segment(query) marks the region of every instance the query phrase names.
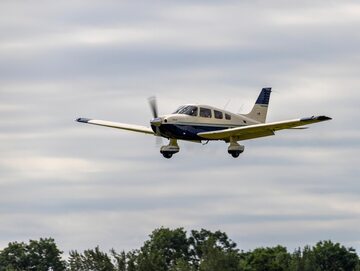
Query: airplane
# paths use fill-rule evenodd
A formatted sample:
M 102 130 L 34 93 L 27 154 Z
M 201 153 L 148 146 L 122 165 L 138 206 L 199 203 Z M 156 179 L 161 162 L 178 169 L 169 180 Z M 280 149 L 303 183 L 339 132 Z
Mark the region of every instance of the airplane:
M 161 147 L 159 152 L 166 158 L 170 158 L 181 150 L 177 140 L 202 143 L 206 144 L 210 141 L 217 140 L 222 140 L 229 144 L 228 152 L 232 157 L 237 158 L 245 149 L 244 145 L 241 145 L 237 142 L 263 137 L 275 135 L 275 131 L 286 129 L 308 129 L 302 126 L 324 121 L 331 120 L 332 118 L 322 115 L 282 121 L 266 123 L 266 120 L 270 97 L 272 91 L 270 86 L 262 89 L 251 111 L 247 114 L 238 114 L 232 113 L 226 110 L 207 105 L 197 104 L 188 104 L 180 106 L 177 110 L 172 113 L 167 115 L 159 116 L 155 97 L 149 98 L 149 101 L 153 116 L 153 118 L 150 122 L 150 127 L 86 118 L 76 118 L 77 122 L 103 126 L 120 129 L 163 137 L 169 139 L 169 144 Z

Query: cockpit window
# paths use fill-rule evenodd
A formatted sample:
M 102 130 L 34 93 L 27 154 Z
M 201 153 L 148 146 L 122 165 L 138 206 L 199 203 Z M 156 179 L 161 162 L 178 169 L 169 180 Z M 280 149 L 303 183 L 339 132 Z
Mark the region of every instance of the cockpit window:
M 211 118 L 211 109 L 205 108 L 200 108 L 200 116 L 203 117 L 207 118 Z
M 231 120 L 231 115 L 225 113 L 225 119 L 227 120 Z
M 198 107 L 194 106 L 185 106 L 183 107 L 178 109 L 176 113 L 181 114 L 185 114 L 191 116 L 197 116 L 198 112 Z

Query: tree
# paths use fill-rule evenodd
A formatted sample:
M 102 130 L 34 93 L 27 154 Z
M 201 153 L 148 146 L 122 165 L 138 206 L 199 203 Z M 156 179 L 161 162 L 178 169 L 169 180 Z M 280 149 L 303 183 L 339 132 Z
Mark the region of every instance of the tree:
M 317 269 L 318 270 L 322 270 L 333 271 L 338 270 L 351 271 L 356 269 L 359 260 L 355 250 L 352 248 L 348 249 L 338 243 L 335 244 L 330 241 L 320 241 L 314 246 L 312 251 L 313 253 Z
M 12 242 L 0 252 L 0 271 L 62 271 L 66 270 L 73 271 L 218 271 L 281 271 L 285 270 L 292 271 L 360 271 L 359 258 L 354 248 L 346 248 L 338 243 L 333 243 L 329 241 L 321 241 L 312 247 L 308 246 L 296 249 L 292 254 L 288 253 L 286 248 L 282 246 L 259 248 L 247 252 L 239 251 L 236 244 L 223 232 L 218 231 L 214 232 L 203 229 L 199 231 L 193 230 L 189 236 L 181 227 L 173 230 L 166 228 L 160 228 L 154 230 L 149 236 L 149 240 L 145 241 L 142 247 L 128 252 L 123 251 L 118 253 L 113 249 L 108 253 L 103 252 L 98 248 L 85 250 L 82 254 L 75 250 L 70 251 L 67 264 L 61 259 L 62 252 L 58 250 L 54 240 L 50 238 L 37 240 L 30 240 L 28 244 Z
M 24 243 L 11 242 L 8 245 L 2 252 L 1 250 L 0 259 L 0 271 L 9 270 L 25 270 L 29 265 L 29 259 L 27 255 L 26 244 Z
M 82 255 L 75 250 L 71 251 L 70 250 L 68 261 L 68 269 L 71 270 L 84 271 L 85 269 L 83 262 Z
M 213 232 L 203 229 L 199 230 L 201 231 L 192 230 L 189 239 L 191 260 L 192 260 L 194 267 L 198 268 L 203 257 L 205 253 L 209 254 L 210 252 L 215 253 L 215 250 L 211 251 L 210 247 L 215 249 L 219 251 L 230 253 L 238 253 L 238 249 L 236 249 L 236 243 L 229 239 L 226 233 L 219 231 Z
M 184 260 L 185 259 L 178 259 L 175 263 L 171 268 L 169 271 L 196 271 L 196 270 L 193 265 L 189 262 Z
M 70 251 L 69 264 L 69 270 L 78 271 L 116 271 L 115 267 L 112 262 L 110 257 L 105 253 L 100 251 L 99 246 L 94 249 L 90 249 L 86 250 L 81 254 L 76 251 Z
M 113 249 L 110 250 L 111 256 L 113 257 L 115 264 L 114 262 L 114 266 L 115 270 L 120 271 L 127 271 L 126 268 L 126 255 L 125 251 L 123 251 L 119 254 Z
M 226 271 L 235 271 L 240 270 L 239 263 L 240 258 L 237 250 L 232 249 L 225 249 L 217 244 L 217 240 L 212 236 L 207 239 L 207 240 L 203 242 L 202 247 L 201 245 L 202 256 L 200 260 L 199 271 L 215 271 L 219 270 Z
M 142 271 L 167 271 L 171 269 L 180 261 L 188 262 L 190 258 L 189 249 L 189 243 L 187 238 L 186 233 L 183 228 L 179 228 L 172 230 L 165 228 L 161 228 L 154 230 L 150 236 L 150 239 L 146 241 L 140 249 L 138 254 L 136 258 L 136 262 L 137 270 Z
M 307 245 L 307 247 L 306 245 L 302 251 L 301 248 L 296 249 L 292 255 L 291 256 L 291 260 L 289 270 L 294 271 L 315 271 L 317 270 L 316 263 L 313 252 L 311 247 Z
M 126 262 L 127 260 L 126 267 L 126 271 L 137 271 L 137 267 L 136 263 L 138 255 L 138 250 L 134 250 L 129 252 L 126 254 Z
M 62 252 L 59 251 L 55 243 L 54 239 L 50 238 L 46 239 L 41 238 L 40 241 L 34 240 L 30 240 L 28 247 L 27 245 L 27 250 L 28 256 L 30 260 L 30 266 L 29 270 L 65 270 L 65 262 L 61 260 L 61 256 Z
M 62 252 L 58 249 L 53 238 L 48 238 L 42 239 L 42 238 L 38 241 L 34 240 L 30 240 L 29 244 L 21 243 L 13 242 L 15 243 L 9 243 L 7 247 L 1 252 L 0 257 L 0 271 L 9 270 L 25 270 L 32 271 L 43 270 L 41 271 L 53 270 L 60 271 L 65 270 L 65 262 L 61 260 L 61 256 Z
M 240 266 L 241 266 L 242 270 L 251 271 L 276 271 L 289 270 L 290 263 L 291 259 L 291 255 L 287 251 L 285 247 L 279 246 L 275 246 L 277 247 L 258 248 L 251 252 L 245 253 L 242 258 Z

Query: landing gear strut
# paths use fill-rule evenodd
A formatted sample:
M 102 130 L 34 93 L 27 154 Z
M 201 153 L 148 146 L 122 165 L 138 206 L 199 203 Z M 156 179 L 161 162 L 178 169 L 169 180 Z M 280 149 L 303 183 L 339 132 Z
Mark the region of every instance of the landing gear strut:
M 240 156 L 239 155 L 243 152 L 244 152 L 244 148 L 246 148 L 242 145 L 238 144 L 235 140 L 231 140 L 230 142 L 230 146 L 228 148 L 228 153 L 232 155 L 232 157 L 236 158 Z
M 170 141 L 168 145 L 163 146 L 160 148 L 160 152 L 164 157 L 165 158 L 170 159 L 175 153 L 179 152 L 180 149 L 177 143 L 177 140 L 175 139 L 170 139 Z

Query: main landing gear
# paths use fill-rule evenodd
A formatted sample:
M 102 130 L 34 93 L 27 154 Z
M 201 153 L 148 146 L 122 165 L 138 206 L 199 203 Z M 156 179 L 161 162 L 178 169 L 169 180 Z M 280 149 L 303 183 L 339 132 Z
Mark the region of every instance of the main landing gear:
M 230 146 L 228 148 L 228 153 L 232 155 L 233 159 L 234 158 L 240 157 L 238 156 L 243 152 L 244 152 L 245 147 L 244 146 L 239 144 L 235 141 L 231 140 L 230 142 Z
M 168 145 L 163 146 L 160 148 L 160 152 L 163 156 L 165 158 L 170 159 L 172 156 L 180 151 L 180 149 L 176 139 L 170 139 L 170 141 Z M 239 157 L 240 154 L 244 152 L 245 147 L 242 145 L 238 144 L 236 140 L 231 139 L 230 142 L 230 144 L 228 148 L 228 153 L 233 156 L 232 157 L 236 158 Z
M 163 146 L 160 148 L 160 152 L 165 158 L 170 159 L 175 153 L 179 152 L 180 149 L 177 143 L 177 140 L 175 139 L 170 139 L 170 141 L 168 145 Z

